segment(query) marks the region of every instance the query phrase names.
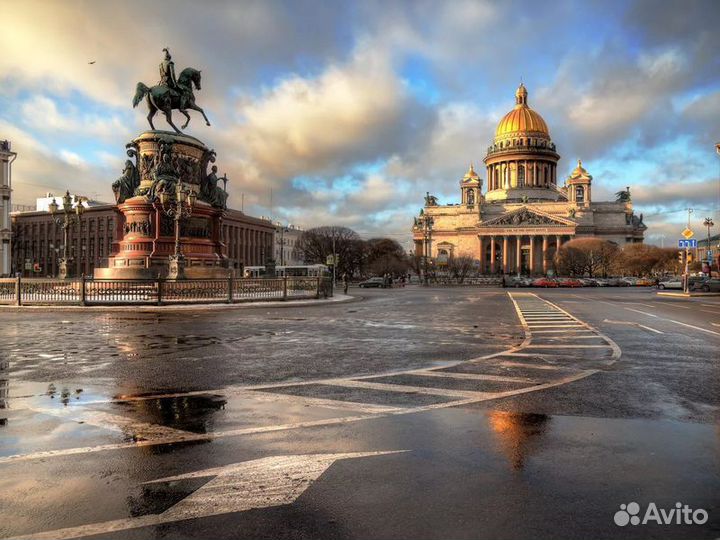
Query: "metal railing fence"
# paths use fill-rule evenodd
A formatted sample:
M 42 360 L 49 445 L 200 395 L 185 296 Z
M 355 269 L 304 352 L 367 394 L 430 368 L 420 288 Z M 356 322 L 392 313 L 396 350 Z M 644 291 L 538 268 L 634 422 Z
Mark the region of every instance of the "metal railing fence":
M 165 279 L 96 279 L 85 277 L 70 279 L 41 279 L 16 277 L 0 279 L 0 304 L 9 305 L 154 305 L 200 303 L 231 303 L 261 301 L 277 301 L 312 298 L 326 298 L 333 295 L 331 280 L 326 277 L 241 278 L 171 280 Z

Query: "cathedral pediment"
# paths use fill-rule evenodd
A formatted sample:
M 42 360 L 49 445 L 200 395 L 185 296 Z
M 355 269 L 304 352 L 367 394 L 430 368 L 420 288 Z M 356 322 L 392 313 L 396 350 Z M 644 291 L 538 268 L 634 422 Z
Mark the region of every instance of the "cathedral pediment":
M 569 219 L 551 215 L 533 208 L 526 206 L 519 209 L 509 212 L 498 217 L 481 223 L 481 227 L 525 227 L 548 226 L 575 227 L 576 223 Z

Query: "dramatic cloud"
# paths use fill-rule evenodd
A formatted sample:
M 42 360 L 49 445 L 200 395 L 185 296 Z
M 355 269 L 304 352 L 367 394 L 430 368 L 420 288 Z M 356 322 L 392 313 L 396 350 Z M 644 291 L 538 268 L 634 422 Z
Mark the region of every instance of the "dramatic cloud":
M 720 12 L 714 0 L 634 0 L 621 6 L 597 1 L 582 3 L 560 0 L 539 8 L 530 1 L 384 2 L 377 0 L 324 2 L 320 0 L 253 2 L 130 1 L 126 3 L 31 0 L 4 5 L 0 49 L 0 138 L 10 138 L 19 156 L 14 168 L 14 202 L 29 203 L 45 191 L 69 189 L 111 200 L 110 184 L 121 173 L 125 142 L 146 128 L 144 103 L 135 111 L 129 105 L 137 82 L 156 83 L 162 47 L 171 47 L 178 71 L 189 65 L 203 70 L 203 87 L 195 96 L 214 124 L 208 128 L 195 112 L 188 132 L 217 150 L 219 168 L 230 177 L 230 205 L 307 226 L 335 223 L 353 227 L 367 235 L 387 234 L 406 241 L 409 224 L 426 190 L 437 194 L 444 203 L 458 201 L 458 181 L 472 161 L 484 177 L 482 160 L 501 116 L 513 106 L 513 93 L 521 77 L 530 91 L 530 105 L 544 115 L 562 157 L 559 174 L 566 175 L 581 157 L 595 177 L 594 197 L 610 198 L 619 189 L 631 184 L 636 208 L 654 230 L 671 232 L 683 207 L 718 208 L 718 161 L 712 145 L 720 139 L 717 120 L 720 116 Z

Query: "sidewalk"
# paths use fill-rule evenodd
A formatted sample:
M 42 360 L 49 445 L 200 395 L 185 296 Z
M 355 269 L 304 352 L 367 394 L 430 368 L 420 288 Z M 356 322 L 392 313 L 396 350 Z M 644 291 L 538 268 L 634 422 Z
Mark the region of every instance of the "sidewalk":
M 336 293 L 332 297 L 325 299 L 313 299 L 278 301 L 246 302 L 228 304 L 224 303 L 166 304 L 161 306 L 153 305 L 91 305 L 87 306 L 73 305 L 25 305 L 21 306 L 9 305 L 0 305 L 0 310 L 35 310 L 58 311 L 102 311 L 123 312 L 127 311 L 138 312 L 200 311 L 231 310 L 235 309 L 258 308 L 299 307 L 305 307 L 349 302 L 361 299 L 357 297 Z

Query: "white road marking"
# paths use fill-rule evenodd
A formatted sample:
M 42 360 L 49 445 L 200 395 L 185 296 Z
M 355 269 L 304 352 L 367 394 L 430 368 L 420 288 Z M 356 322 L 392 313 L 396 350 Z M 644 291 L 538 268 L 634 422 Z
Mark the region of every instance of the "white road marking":
M 453 372 L 428 371 L 424 372 L 417 372 L 418 375 L 426 376 L 473 380 L 482 380 L 504 382 L 537 383 L 540 381 L 524 377 L 517 377 L 493 375 L 475 373 Z
M 411 386 L 402 384 L 378 383 L 369 382 L 366 380 L 351 380 L 343 379 L 341 380 L 331 380 L 324 383 L 335 386 L 376 390 L 394 392 L 423 394 L 432 395 L 469 398 L 486 397 L 490 393 L 477 392 L 461 390 L 446 389 L 430 387 Z
M 161 425 L 137 421 L 131 418 L 106 412 L 83 409 L 79 411 L 72 408 L 55 409 L 43 408 L 30 408 L 29 410 L 42 414 L 49 415 L 63 419 L 86 424 L 105 429 L 122 433 L 131 437 L 135 440 L 149 440 L 161 438 L 175 437 L 180 440 L 193 433 L 182 430 L 176 429 Z
M 716 314 L 720 314 L 720 311 L 713 310 L 709 310 L 701 309 L 699 311 L 707 313 Z
M 649 313 L 643 311 L 625 307 L 624 309 L 630 311 L 632 311 L 638 313 L 655 318 L 660 318 L 659 316 Z
M 570 332 L 592 332 L 594 331 L 586 328 L 572 328 L 565 330 L 535 330 L 532 332 L 536 334 L 547 333 L 555 333 L 564 334 Z
M 208 482 L 177 503 L 161 513 L 109 521 L 20 536 L 15 540 L 63 540 L 101 534 L 106 535 L 115 532 L 190 519 L 195 519 L 262 508 L 291 504 L 303 493 L 337 460 L 350 459 L 406 452 L 398 451 L 274 456 L 163 478 L 144 483 L 144 485 L 172 482 L 197 478 L 212 478 Z
M 636 322 L 632 321 L 621 321 L 605 319 L 603 322 L 613 324 L 621 324 L 635 326 L 659 334 L 664 334 L 664 332 Z
M 627 310 L 634 311 L 638 313 L 665 321 L 697 330 L 715 335 L 720 336 L 720 333 L 714 331 L 679 321 L 668 319 L 649 313 L 637 310 L 630 308 L 624 308 Z
M 540 344 L 536 345 L 530 345 L 525 349 L 533 349 L 537 348 L 546 349 L 555 349 L 570 348 L 574 349 L 597 348 L 610 348 L 610 346 L 606 344 L 596 345 L 598 344 L 585 344 L 587 345 L 579 344 L 581 345 L 575 344 L 564 345 L 558 344 Z
M 507 361 L 501 363 L 500 366 L 511 367 L 518 367 L 535 369 L 544 370 L 563 370 L 568 369 L 560 366 L 549 365 L 529 364 L 518 362 Z M 512 356 L 521 356 L 520 354 L 516 354 Z M 525 356 L 537 356 L 535 355 L 522 355 Z

